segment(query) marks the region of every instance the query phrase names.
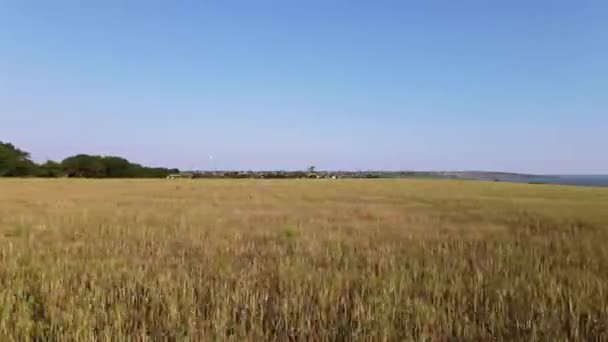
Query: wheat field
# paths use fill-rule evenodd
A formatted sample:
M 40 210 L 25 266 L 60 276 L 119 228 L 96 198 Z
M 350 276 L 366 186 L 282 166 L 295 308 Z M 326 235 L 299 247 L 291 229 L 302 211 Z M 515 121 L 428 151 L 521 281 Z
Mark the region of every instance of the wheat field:
M 490 340 L 561 341 L 608 341 L 608 189 L 458 181 L 414 180 L 81 180 L 0 179 L 0 340 L 5 341 L 290 341 L 471 341 Z

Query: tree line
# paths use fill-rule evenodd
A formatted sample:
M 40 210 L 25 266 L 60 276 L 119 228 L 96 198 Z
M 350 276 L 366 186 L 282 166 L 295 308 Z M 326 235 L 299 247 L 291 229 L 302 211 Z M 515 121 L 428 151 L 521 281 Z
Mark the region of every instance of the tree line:
M 105 156 L 80 154 L 69 157 L 60 162 L 50 161 L 40 164 L 35 163 L 31 158 L 29 153 L 18 148 L 12 144 L 0 141 L 0 177 L 73 177 L 96 178 L 162 178 L 166 177 L 170 174 L 179 173 L 179 169 L 173 169 L 154 167 L 148 167 L 133 163 L 124 158 L 116 156 Z

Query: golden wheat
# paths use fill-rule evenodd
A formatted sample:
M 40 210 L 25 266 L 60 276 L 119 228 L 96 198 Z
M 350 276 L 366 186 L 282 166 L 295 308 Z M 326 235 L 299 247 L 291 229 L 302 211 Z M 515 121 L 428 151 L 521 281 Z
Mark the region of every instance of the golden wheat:
M 248 180 L 30 180 L 0 180 L 0 340 L 90 341 L 105 340 L 305 340 L 326 341 L 349 340 L 543 340 L 608 340 L 608 189 L 473 182 L 417 180 L 294 180 L 272 181 Z

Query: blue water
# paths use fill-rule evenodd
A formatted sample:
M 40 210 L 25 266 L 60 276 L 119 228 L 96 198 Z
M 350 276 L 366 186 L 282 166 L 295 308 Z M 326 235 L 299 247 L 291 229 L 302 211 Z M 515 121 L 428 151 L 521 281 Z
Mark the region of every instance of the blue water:
M 544 176 L 536 177 L 526 180 L 530 183 L 540 183 L 553 184 L 566 185 L 589 186 L 604 187 L 608 187 L 608 175 L 558 175 L 554 176 Z

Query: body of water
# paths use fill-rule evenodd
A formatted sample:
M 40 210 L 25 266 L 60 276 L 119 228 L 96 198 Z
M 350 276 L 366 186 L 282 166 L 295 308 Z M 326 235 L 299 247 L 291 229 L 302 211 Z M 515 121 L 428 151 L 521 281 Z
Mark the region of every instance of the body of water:
M 587 186 L 608 187 L 608 175 L 556 175 L 554 176 L 544 176 L 536 177 L 528 179 L 528 183 L 540 183 L 553 184 L 568 185 Z

